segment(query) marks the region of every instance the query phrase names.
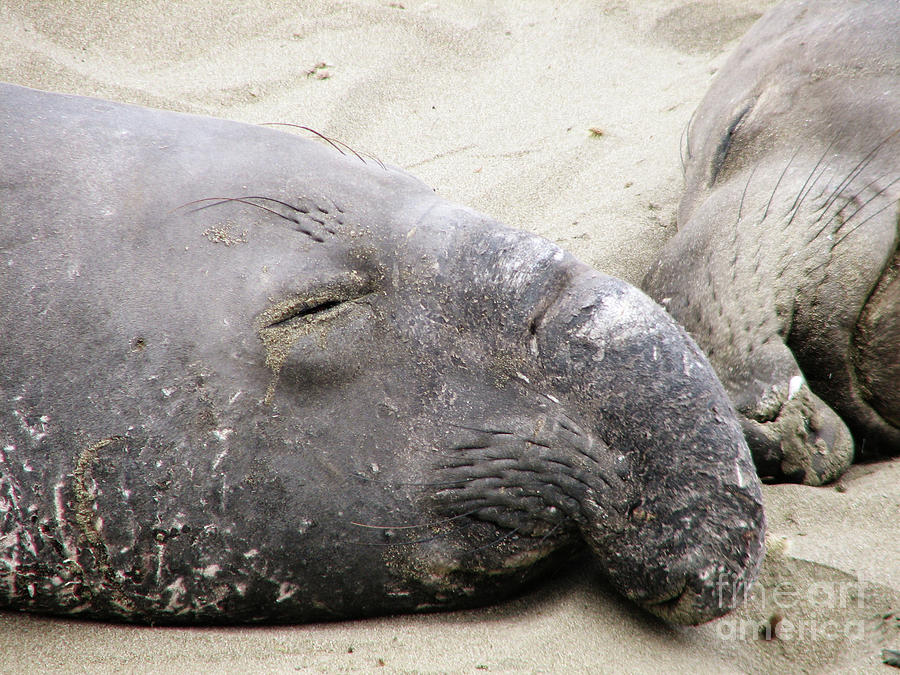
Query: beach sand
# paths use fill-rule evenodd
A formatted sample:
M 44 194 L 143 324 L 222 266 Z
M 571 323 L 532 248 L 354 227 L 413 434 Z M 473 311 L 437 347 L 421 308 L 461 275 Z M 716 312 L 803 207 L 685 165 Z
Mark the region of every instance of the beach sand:
M 533 2 L 519 0 L 294 2 L 281 0 L 182 3 L 146 0 L 105 3 L 0 0 L 0 80 L 41 88 L 259 123 L 286 122 L 307 125 L 416 174 L 445 197 L 557 242 L 598 269 L 637 284 L 658 249 L 674 231 L 674 215 L 682 183 L 679 149 L 684 126 L 731 47 L 772 2 L 656 0 Z M 710 672 L 894 672 L 881 663 L 881 648 L 900 648 L 900 461 L 856 466 L 835 486 L 816 488 L 792 485 L 765 487 L 770 546 L 760 582 L 741 610 L 697 629 L 668 627 L 615 595 L 584 560 L 507 603 L 481 610 L 296 627 L 173 629 L 105 625 L 0 612 L 0 672 L 347 671 L 475 672 L 556 671 L 705 673 Z M 760 639 L 760 627 L 778 624 L 778 639 Z

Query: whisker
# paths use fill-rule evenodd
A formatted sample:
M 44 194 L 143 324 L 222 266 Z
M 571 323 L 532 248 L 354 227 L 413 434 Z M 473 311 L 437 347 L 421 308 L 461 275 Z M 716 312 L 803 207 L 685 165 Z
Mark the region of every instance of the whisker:
M 305 213 L 301 208 L 284 201 L 275 198 L 264 196 L 252 195 L 239 198 L 248 200 L 253 199 L 265 201 L 277 204 L 296 212 L 301 213 Z
M 812 190 L 815 184 L 824 173 L 825 166 L 813 182 L 811 184 L 810 181 L 835 143 L 837 136 L 832 139 L 811 171 L 804 184 L 801 188 L 790 209 L 789 212 L 793 211 L 792 215 L 782 230 L 786 230 L 792 223 L 798 212 L 803 202 Z
M 765 221 L 770 207 L 776 193 L 784 177 L 800 150 L 799 146 L 786 165 L 778 179 L 764 211 L 763 216 L 760 222 Z
M 834 189 L 823 208 L 827 209 L 846 187 L 850 185 L 852 182 L 874 158 L 884 145 L 894 137 L 900 133 L 900 128 L 890 134 L 880 142 L 865 156 L 858 162 L 843 181 Z
M 377 525 L 367 524 L 351 521 L 350 524 L 356 526 L 369 529 L 384 530 L 398 530 L 417 529 L 429 527 L 436 527 L 460 519 L 471 516 L 477 513 L 481 509 L 475 509 L 468 512 L 440 520 L 422 524 L 412 525 Z
M 549 537 L 560 528 L 563 524 L 572 519 L 568 516 L 565 516 L 565 518 L 556 524 L 538 541 L 537 546 L 538 547 L 542 546 Z
M 469 431 L 494 435 L 515 435 L 515 433 L 511 431 L 495 430 L 469 426 L 452 423 L 448 423 L 449 426 Z
M 391 487 L 441 487 L 450 487 L 464 484 L 475 479 L 473 478 L 468 478 L 456 481 L 438 482 L 431 483 L 427 482 L 422 483 L 410 482 L 402 482 L 384 481 L 366 476 L 360 473 L 356 473 L 355 476 L 361 480 Z
M 741 219 L 745 196 L 746 196 L 748 189 L 756 170 L 759 164 L 754 164 L 749 177 L 745 186 L 743 190 L 739 204 L 739 208 L 736 223 L 739 223 Z
M 835 230 L 835 234 L 868 204 L 882 194 L 889 188 L 897 182 L 900 178 L 899 177 L 877 192 L 859 207 Z M 820 236 L 826 229 L 838 216 L 842 211 L 838 208 L 820 229 L 816 233 L 810 241 Z M 880 177 L 875 179 L 852 196 L 850 200 L 856 199 L 863 191 L 882 178 Z M 854 230 L 860 225 L 856 225 L 851 232 Z M 841 240 L 847 236 L 843 235 Z M 835 243 L 832 248 L 837 245 Z
M 873 218 L 877 217 L 881 213 L 892 206 L 900 203 L 900 198 L 889 202 L 875 212 L 868 216 L 844 234 L 832 244 L 830 250 L 832 251 L 851 234 Z M 823 262 L 807 271 L 808 276 L 828 263 L 828 258 Z M 862 208 L 861 206 L 851 217 L 855 216 Z M 892 184 L 897 181 L 896 179 Z
M 843 235 L 832 245 L 832 251 L 835 248 L 852 233 L 867 222 L 878 215 L 885 210 L 894 205 L 900 203 L 900 198 L 888 203 L 877 211 L 864 219 Z M 860 207 L 854 214 L 858 213 L 861 208 Z
M 268 122 L 260 124 L 266 126 L 284 126 L 296 128 L 310 132 L 328 143 L 342 155 L 346 154 L 340 147 L 337 141 L 328 137 L 314 129 L 307 126 L 292 123 L 278 122 Z M 360 159 L 362 161 L 361 156 Z
M 475 552 L 498 545 L 512 536 L 516 534 L 519 530 L 519 528 L 514 528 L 516 529 L 511 530 L 502 536 L 492 541 L 485 544 L 469 550 L 468 550 L 463 553 L 470 554 L 475 553 Z
M 280 205 L 298 213 L 305 213 L 302 209 L 281 200 L 269 197 L 254 195 L 239 197 L 213 197 L 196 200 L 183 204 L 180 208 L 209 201 L 214 202 L 192 209 L 191 213 L 230 202 L 235 202 L 254 207 L 272 214 L 297 225 L 297 230 L 319 243 L 324 243 L 324 239 L 304 226 L 301 220 L 250 200 L 258 200 L 265 201 Z M 334 234 L 333 230 L 326 226 L 324 222 L 316 220 L 327 232 Z
M 194 212 L 221 205 L 225 203 L 236 202 L 260 209 L 294 223 L 299 224 L 297 220 L 265 206 L 264 206 L 248 200 L 253 199 L 269 199 L 267 198 L 251 196 L 249 197 L 241 197 L 237 198 L 231 197 L 212 197 L 195 200 L 182 205 L 176 208 L 181 208 L 204 202 L 210 201 L 215 203 L 208 204 L 195 208 L 190 212 Z M 279 200 L 270 200 L 274 202 Z
M 286 126 L 301 129 L 312 133 L 327 142 L 338 151 L 342 155 L 346 154 L 341 149 L 341 147 L 345 148 L 355 156 L 362 162 L 366 164 L 364 157 L 352 147 L 346 143 L 342 141 L 328 137 L 312 128 L 303 125 L 281 122 L 262 123 L 268 126 Z M 368 153 L 363 153 L 368 157 L 377 163 L 381 168 L 386 170 L 386 167 L 380 159 Z

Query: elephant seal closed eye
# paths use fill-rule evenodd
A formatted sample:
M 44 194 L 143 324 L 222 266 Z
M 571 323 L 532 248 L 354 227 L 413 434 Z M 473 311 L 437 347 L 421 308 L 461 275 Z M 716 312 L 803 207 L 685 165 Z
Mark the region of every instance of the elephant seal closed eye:
M 696 623 L 724 614 L 742 597 L 761 564 L 764 523 L 760 486 L 738 422 L 724 391 L 700 350 L 656 303 L 623 282 L 598 274 L 550 243 L 444 201 L 405 173 L 275 130 L 3 85 L 0 89 L 0 586 L 1 607 L 128 621 L 164 623 L 310 621 L 480 605 L 504 597 L 586 542 L 615 588 L 670 622 Z
M 716 78 L 689 127 L 685 193 L 678 212 L 679 228 L 642 284 L 691 333 L 706 352 L 742 417 L 747 438 L 761 476 L 818 485 L 837 478 L 853 459 L 854 439 L 858 459 L 900 454 L 900 102 L 900 8 L 894 0 L 856 2 L 819 0 L 779 4 L 749 31 Z

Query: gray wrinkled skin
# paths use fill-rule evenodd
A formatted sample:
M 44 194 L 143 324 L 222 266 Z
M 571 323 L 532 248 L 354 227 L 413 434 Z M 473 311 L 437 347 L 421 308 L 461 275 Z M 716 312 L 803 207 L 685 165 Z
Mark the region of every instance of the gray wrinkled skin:
M 900 453 L 900 114 L 900 7 L 895 0 L 873 2 L 822 1 L 782 3 L 760 20 L 747 34 L 715 80 L 688 129 L 685 193 L 678 212 L 679 230 L 648 273 L 643 285 L 690 332 L 707 354 L 738 410 L 759 472 L 765 478 L 819 484 L 838 478 L 856 456 L 863 459 Z
M 638 290 L 592 270 L 546 240 L 508 229 L 468 209 L 446 203 L 410 175 L 280 131 L 0 85 L 0 326 L 0 607 L 90 617 L 156 623 L 311 621 L 471 606 L 501 599 L 587 543 L 601 570 L 622 593 L 670 622 L 699 623 L 725 613 L 741 600 L 762 561 L 764 526 L 760 486 L 737 419 L 705 356 L 663 310 Z

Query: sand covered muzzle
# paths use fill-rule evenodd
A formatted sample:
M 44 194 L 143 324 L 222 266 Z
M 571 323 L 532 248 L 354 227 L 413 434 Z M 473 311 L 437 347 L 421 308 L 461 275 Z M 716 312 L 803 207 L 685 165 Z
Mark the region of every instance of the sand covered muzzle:
M 484 605 L 508 596 L 587 545 L 614 586 L 667 621 L 696 624 L 728 612 L 754 579 L 762 557 L 764 526 L 760 488 L 736 417 L 721 386 L 698 348 L 660 307 L 626 283 L 598 274 L 551 243 L 440 200 L 432 190 L 399 170 L 274 130 L 3 85 L 0 89 L 0 135 L 7 150 L 0 178 L 0 324 L 0 607 L 58 614 L 151 623 L 305 622 Z

